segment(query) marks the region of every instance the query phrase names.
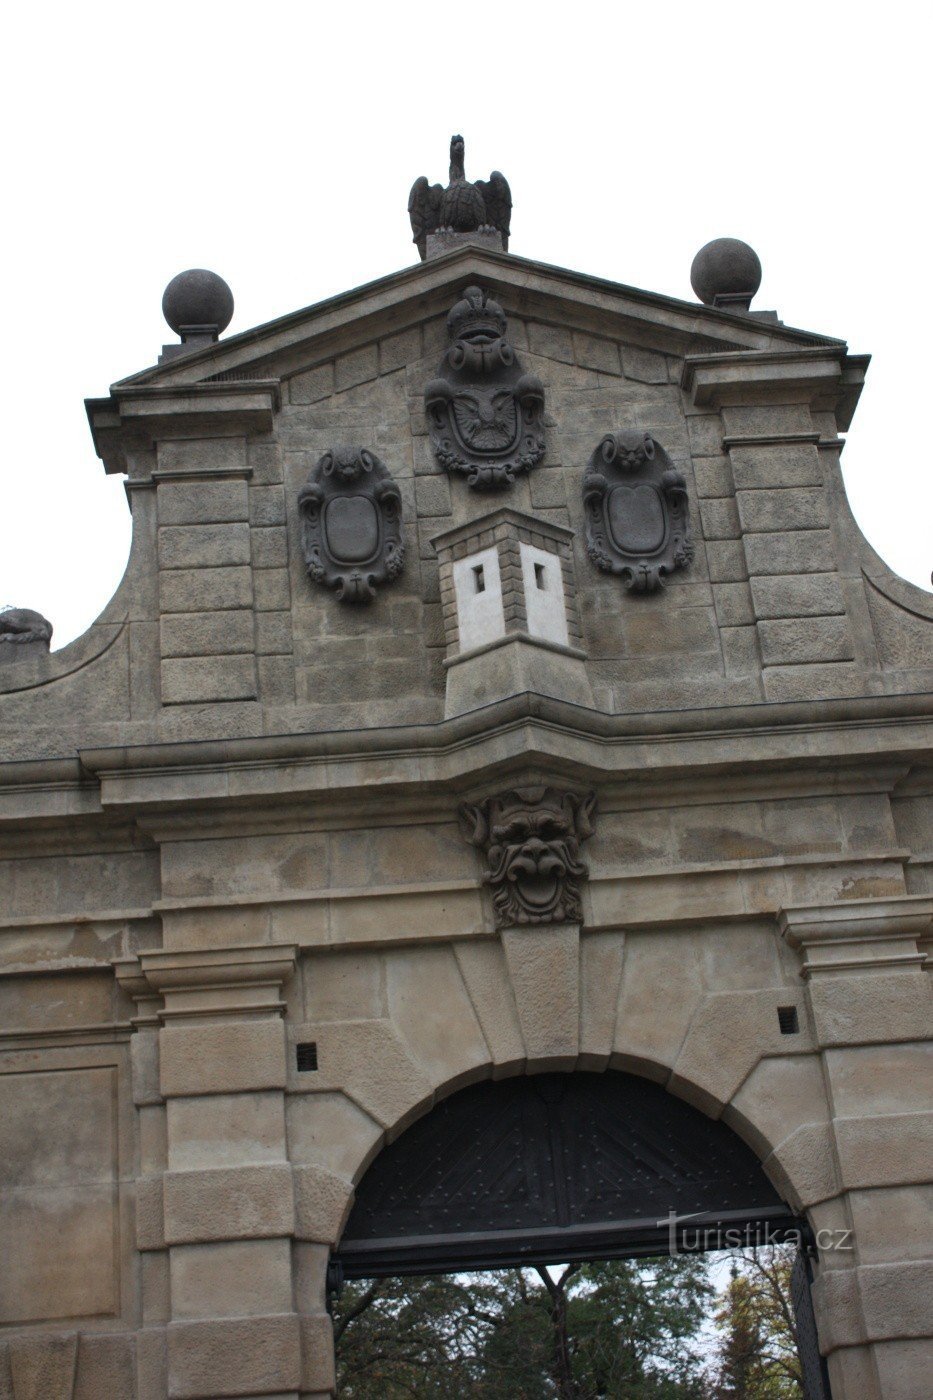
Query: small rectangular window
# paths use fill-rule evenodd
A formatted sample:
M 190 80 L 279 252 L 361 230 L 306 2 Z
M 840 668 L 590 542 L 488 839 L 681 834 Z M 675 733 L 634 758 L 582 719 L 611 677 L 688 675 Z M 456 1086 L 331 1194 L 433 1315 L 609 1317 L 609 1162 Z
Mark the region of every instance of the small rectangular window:
M 542 590 L 546 590 L 546 571 L 545 566 L 541 563 L 534 563 L 535 582 L 538 589 Z
M 316 1041 L 296 1044 L 296 1067 L 299 1072 L 310 1072 L 318 1070 L 317 1048 Z
M 485 591 L 484 565 L 477 565 L 473 567 L 473 572 L 475 588 L 475 592 L 478 593 Z
M 778 1015 L 780 1030 L 781 1034 L 786 1035 L 799 1033 L 799 1024 L 798 1011 L 796 1006 L 778 1007 Z

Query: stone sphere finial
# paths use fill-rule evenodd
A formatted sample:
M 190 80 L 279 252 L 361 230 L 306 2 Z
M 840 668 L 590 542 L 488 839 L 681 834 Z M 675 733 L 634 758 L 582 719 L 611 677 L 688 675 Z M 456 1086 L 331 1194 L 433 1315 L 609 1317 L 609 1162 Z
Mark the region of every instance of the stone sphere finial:
M 230 286 L 217 274 L 205 269 L 189 269 L 178 274 L 166 286 L 162 301 L 162 311 L 169 326 L 186 341 L 192 332 L 215 337 L 224 331 L 231 321 L 234 309 L 234 301 Z
M 731 307 L 747 310 L 761 283 L 762 271 L 760 260 L 754 250 L 742 240 L 727 237 L 713 240 L 701 248 L 693 260 L 690 276 L 692 288 L 700 300 L 705 304 L 724 308 Z

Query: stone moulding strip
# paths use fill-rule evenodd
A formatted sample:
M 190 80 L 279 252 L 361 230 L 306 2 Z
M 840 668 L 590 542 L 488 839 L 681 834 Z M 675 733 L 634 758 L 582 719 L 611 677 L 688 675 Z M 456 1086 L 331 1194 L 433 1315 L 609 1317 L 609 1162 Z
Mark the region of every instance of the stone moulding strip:
M 839 443 L 831 442 L 821 443 L 820 434 L 816 432 L 790 432 L 786 433 L 772 433 L 757 435 L 727 436 L 722 439 L 723 448 L 728 451 L 734 448 L 792 444 L 842 446 L 842 439 Z
M 232 478 L 251 479 L 254 474 L 254 469 L 250 464 L 236 467 L 220 468 L 199 467 L 186 470 L 181 468 L 169 469 L 156 469 L 152 471 L 150 479 L 155 483 L 194 480 L 216 480 Z
M 549 651 L 558 653 L 583 660 L 587 660 L 588 653 L 578 648 L 536 637 L 524 631 L 508 632 L 481 645 L 444 659 L 443 664 L 445 670 L 516 641 L 521 642 Z
M 36 1028 L 7 1026 L 0 1029 L 0 1044 L 6 1050 L 39 1046 L 43 1048 L 66 1047 L 93 1044 L 108 1044 L 125 1042 L 131 1038 L 134 1028 L 131 1021 L 113 1021 L 115 1022 L 81 1024 L 68 1027 L 46 1027 Z
M 859 866 L 885 864 L 902 868 L 906 852 L 892 851 L 778 856 L 672 868 L 660 866 L 642 871 L 598 873 L 590 876 L 584 932 L 694 927 L 699 924 L 759 921 L 773 922 L 780 910 L 777 898 L 772 906 L 748 907 L 735 876 L 811 867 L 846 867 L 857 871 Z M 398 899 L 427 903 L 462 892 L 479 897 L 480 883 L 462 880 L 413 886 L 378 886 L 365 890 L 268 892 L 226 899 L 222 896 L 160 902 L 157 909 L 166 916 L 201 912 L 218 914 L 240 909 L 360 904 Z M 303 952 L 333 951 L 335 947 L 378 948 L 454 943 L 495 937 L 493 930 L 484 920 L 466 928 L 451 917 L 447 931 L 404 933 L 392 928 L 392 918 L 387 916 L 383 935 L 343 928 L 338 940 L 328 934 L 296 938 L 290 923 L 289 939 Z M 711 904 L 708 893 L 699 892 L 694 910 L 678 895 L 677 915 L 667 911 L 660 897 L 651 906 L 651 911 L 626 909 L 629 894 L 640 888 L 639 899 L 643 906 L 653 883 L 663 889 L 674 889 L 684 880 L 708 884 L 726 881 L 737 897 L 731 905 L 726 896 Z M 227 955 L 236 959 L 237 948 L 230 948 Z M 611 917 L 601 911 L 611 906 Z

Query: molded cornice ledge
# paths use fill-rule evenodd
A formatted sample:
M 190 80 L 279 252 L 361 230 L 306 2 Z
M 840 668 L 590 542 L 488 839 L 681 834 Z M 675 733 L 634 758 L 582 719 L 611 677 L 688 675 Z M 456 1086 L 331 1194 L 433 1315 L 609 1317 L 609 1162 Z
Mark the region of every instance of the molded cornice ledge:
M 86 400 L 86 408 L 96 451 L 108 473 L 127 473 L 126 448 L 149 446 L 163 437 L 195 437 L 204 433 L 214 437 L 241 434 L 263 434 L 272 430 L 274 416 L 280 405 L 280 385 L 277 379 L 233 382 L 205 382 L 184 384 L 115 386 L 108 398 Z
M 727 405 L 768 401 L 798 402 L 807 401 L 813 409 L 835 411 L 842 431 L 849 427 L 862 387 L 870 357 L 866 355 L 848 355 L 845 345 L 793 349 L 740 351 L 686 357 L 681 380 L 683 388 L 695 406 L 714 409 Z
M 778 920 L 782 935 L 788 945 L 804 954 L 801 975 L 808 979 L 818 974 L 889 972 L 895 967 L 916 968 L 924 965 L 924 954 L 918 949 L 917 940 L 933 933 L 933 895 L 904 895 L 820 905 L 788 907 L 779 911 Z
M 136 1024 L 225 1016 L 266 1018 L 283 1014 L 285 1007 L 280 995 L 282 986 L 294 974 L 298 950 L 293 944 L 282 944 L 179 951 L 150 951 L 114 963 L 116 977 L 122 988 L 137 1002 L 141 1013 Z

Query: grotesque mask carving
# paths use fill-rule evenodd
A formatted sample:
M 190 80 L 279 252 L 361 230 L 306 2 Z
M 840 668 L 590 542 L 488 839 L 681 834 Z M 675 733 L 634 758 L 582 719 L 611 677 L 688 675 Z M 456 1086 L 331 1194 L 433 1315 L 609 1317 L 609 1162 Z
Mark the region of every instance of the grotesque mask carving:
M 376 587 L 397 577 L 403 565 L 404 547 L 401 537 L 401 497 L 397 486 L 380 459 L 363 447 L 340 446 L 323 454 L 297 499 L 302 519 L 302 544 L 308 573 L 313 580 L 336 590 L 338 599 L 351 603 L 368 603 L 375 595 Z
M 545 786 L 514 790 L 476 805 L 466 804 L 460 809 L 465 837 L 485 853 L 488 866 L 482 878 L 490 885 L 498 926 L 580 921 L 582 917 L 580 886 L 587 873 L 580 856 L 580 844 L 591 835 L 595 793 L 579 796 Z
M 606 435 L 591 456 L 583 481 L 588 555 L 602 571 L 621 575 L 627 588 L 636 593 L 652 592 L 663 585 L 665 574 L 685 566 L 693 559 L 694 548 L 690 537 L 687 493 L 684 477 L 673 466 L 664 448 L 648 433 L 629 431 Z
M 440 376 L 427 384 L 425 399 L 430 435 L 437 459 L 448 471 L 466 474 L 468 486 L 485 491 L 511 486 L 517 472 L 532 469 L 544 456 L 543 387 L 537 376 L 523 373 L 514 351 L 506 336 L 506 319 L 502 308 L 478 287 L 466 287 L 462 300 L 453 307 L 447 321 L 451 344 L 441 364 Z

